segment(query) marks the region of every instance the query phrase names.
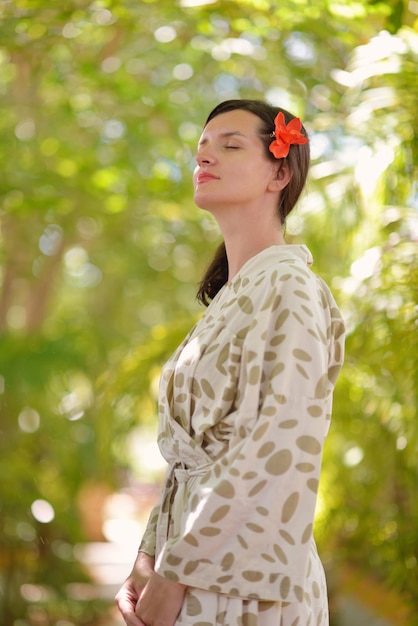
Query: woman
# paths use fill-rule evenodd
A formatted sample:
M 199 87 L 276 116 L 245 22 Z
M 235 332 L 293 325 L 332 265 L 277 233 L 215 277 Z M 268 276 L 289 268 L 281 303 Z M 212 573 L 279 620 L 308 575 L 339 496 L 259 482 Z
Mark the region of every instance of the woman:
M 220 104 L 210 113 L 198 145 L 194 183 L 194 203 L 213 214 L 225 238 L 200 286 L 198 297 L 209 308 L 163 368 L 160 390 L 159 447 L 170 466 L 160 503 L 152 513 L 132 571 L 115 599 L 128 626 L 216 626 L 325 626 L 328 622 L 326 584 L 322 565 L 318 558 L 312 532 L 323 443 L 329 426 L 333 389 L 342 364 L 344 332 L 342 318 L 326 285 L 310 271 L 311 255 L 305 246 L 286 244 L 283 234 L 284 220 L 294 206 L 305 184 L 309 162 L 309 145 L 305 128 L 289 113 L 260 101 L 232 100 Z

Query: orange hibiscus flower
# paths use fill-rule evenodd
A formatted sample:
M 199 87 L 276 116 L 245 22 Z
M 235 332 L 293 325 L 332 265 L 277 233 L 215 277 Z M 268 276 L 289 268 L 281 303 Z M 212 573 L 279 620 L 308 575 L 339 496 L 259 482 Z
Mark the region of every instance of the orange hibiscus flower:
M 306 136 L 301 133 L 302 124 L 300 118 L 293 118 L 286 126 L 284 114 L 281 112 L 275 117 L 275 129 L 274 133 L 275 138 L 270 144 L 269 149 L 277 159 L 285 158 L 289 154 L 290 145 L 307 143 L 309 140 Z

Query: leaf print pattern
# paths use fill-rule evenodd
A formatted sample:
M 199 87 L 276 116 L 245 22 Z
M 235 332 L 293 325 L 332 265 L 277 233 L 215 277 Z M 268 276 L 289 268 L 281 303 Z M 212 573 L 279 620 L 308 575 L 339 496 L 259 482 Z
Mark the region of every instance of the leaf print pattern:
M 159 446 L 170 467 L 160 503 L 152 513 L 140 549 L 156 556 L 156 572 L 168 579 L 179 581 L 188 586 L 185 603 L 177 620 L 178 624 L 201 626 L 207 624 L 275 626 L 324 626 L 328 623 L 325 577 L 316 551 L 312 530 L 323 445 L 329 427 L 333 388 L 342 363 L 344 348 L 344 328 L 340 313 L 326 285 L 306 267 L 312 257 L 305 246 L 271 246 L 248 261 L 234 280 L 219 292 L 202 317 L 164 367 L 161 378 L 159 409 Z

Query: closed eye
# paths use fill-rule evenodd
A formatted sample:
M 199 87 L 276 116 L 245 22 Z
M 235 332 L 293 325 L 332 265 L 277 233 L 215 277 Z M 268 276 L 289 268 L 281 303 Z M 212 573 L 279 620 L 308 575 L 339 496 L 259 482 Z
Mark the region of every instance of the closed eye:
M 228 149 L 239 149 L 240 147 L 241 146 L 231 145 L 226 145 L 225 148 Z

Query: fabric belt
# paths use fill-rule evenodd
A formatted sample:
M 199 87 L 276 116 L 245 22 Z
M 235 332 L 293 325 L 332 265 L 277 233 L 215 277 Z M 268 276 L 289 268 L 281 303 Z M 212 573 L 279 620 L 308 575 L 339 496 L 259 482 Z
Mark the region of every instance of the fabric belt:
M 172 531 L 175 536 L 181 533 L 181 520 L 188 501 L 186 490 L 187 484 L 191 478 L 204 475 L 210 468 L 213 464 L 207 464 L 193 468 L 178 467 L 182 462 L 178 462 L 171 465 L 167 478 L 172 477 L 173 481 L 171 487 L 165 487 L 164 500 L 164 505 L 161 507 L 159 519 L 157 523 L 157 554 L 169 537 L 171 524 L 169 519 L 173 522 Z

